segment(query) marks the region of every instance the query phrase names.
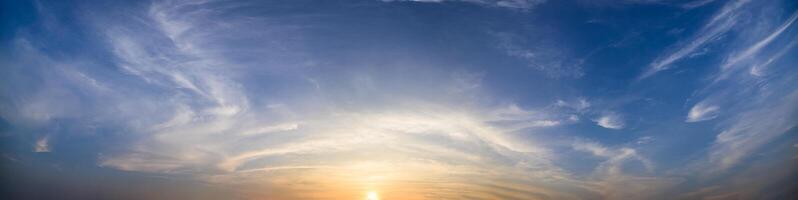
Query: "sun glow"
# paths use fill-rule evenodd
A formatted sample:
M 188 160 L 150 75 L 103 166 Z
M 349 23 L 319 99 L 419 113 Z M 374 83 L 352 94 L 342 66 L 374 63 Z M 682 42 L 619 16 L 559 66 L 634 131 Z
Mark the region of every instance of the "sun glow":
M 377 192 L 373 191 L 368 191 L 370 192 L 367 192 L 366 196 L 366 200 L 379 200 L 379 197 Z

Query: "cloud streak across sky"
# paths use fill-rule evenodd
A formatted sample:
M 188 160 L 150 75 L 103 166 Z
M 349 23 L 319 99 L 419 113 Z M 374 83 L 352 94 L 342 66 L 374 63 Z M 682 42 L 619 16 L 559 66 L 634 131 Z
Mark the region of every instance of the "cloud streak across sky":
M 2 3 L 13 17 L 3 17 L 0 57 L 0 129 L 4 195 L 18 199 L 48 198 L 26 188 L 46 188 L 65 198 L 188 199 L 363 199 L 371 191 L 386 199 L 696 199 L 707 198 L 782 199 L 796 196 L 795 150 L 798 103 L 795 38 L 798 3 L 790 1 L 687 1 L 683 3 L 652 1 L 607 2 L 515 0 L 489 1 L 173 1 L 129 2 L 65 2 L 47 1 Z M 766 178 L 752 178 L 767 171 L 779 174 Z

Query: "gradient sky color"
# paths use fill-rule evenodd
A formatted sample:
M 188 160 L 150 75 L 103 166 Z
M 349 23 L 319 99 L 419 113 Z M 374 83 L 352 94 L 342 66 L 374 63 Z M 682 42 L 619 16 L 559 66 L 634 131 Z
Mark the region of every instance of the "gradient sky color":
M 282 0 L 30 1 L 6 0 L 0 4 L 0 192 L 2 199 L 641 199 L 794 199 L 798 194 L 798 0 L 702 0 Z

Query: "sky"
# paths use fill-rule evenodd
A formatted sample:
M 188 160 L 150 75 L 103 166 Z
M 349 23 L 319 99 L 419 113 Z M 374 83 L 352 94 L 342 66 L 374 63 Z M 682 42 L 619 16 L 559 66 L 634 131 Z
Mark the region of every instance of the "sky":
M 0 196 L 14 199 L 552 199 L 798 199 L 798 1 L 789 0 L 374 0 L 243 0 L 70 1 L 6 1 L 0 4 Z

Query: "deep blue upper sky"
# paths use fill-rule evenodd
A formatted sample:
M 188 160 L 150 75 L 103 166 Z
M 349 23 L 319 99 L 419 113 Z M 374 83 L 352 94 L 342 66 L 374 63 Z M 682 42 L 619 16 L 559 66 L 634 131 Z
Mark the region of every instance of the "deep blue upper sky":
M 0 139 L 2 195 L 17 199 L 79 198 L 84 199 L 358 199 L 371 192 L 385 199 L 787 199 L 798 197 L 798 73 L 798 24 L 798 2 L 787 0 L 762 1 L 744 0 L 632 0 L 610 1 L 484 0 L 176 1 L 2 1 L 0 17 Z

